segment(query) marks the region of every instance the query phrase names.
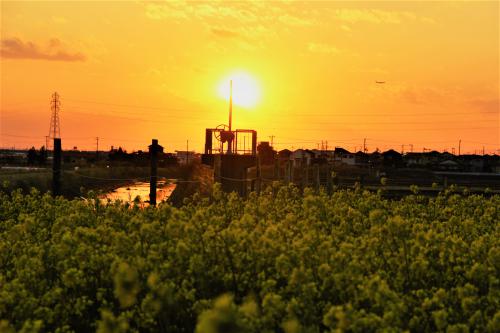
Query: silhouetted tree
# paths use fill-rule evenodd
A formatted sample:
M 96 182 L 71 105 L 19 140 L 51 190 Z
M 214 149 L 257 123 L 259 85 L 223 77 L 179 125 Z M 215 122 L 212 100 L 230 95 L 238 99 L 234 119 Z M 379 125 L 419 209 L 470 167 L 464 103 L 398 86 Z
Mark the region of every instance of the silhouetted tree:
M 117 150 L 113 149 L 110 151 L 109 155 L 109 159 L 113 161 L 121 161 L 128 160 L 130 156 L 126 153 L 127 152 L 120 147 Z
M 37 160 L 40 165 L 45 165 L 47 160 L 47 152 L 44 145 L 40 149 L 39 153 L 37 157 Z
M 27 161 L 28 165 L 32 165 L 36 163 L 37 159 L 37 155 L 35 147 L 32 147 L 32 148 L 28 150 L 27 157 Z
M 262 164 L 273 164 L 276 153 L 276 152 L 271 145 L 270 147 L 269 142 L 262 141 L 257 147 L 257 149 L 258 155 Z

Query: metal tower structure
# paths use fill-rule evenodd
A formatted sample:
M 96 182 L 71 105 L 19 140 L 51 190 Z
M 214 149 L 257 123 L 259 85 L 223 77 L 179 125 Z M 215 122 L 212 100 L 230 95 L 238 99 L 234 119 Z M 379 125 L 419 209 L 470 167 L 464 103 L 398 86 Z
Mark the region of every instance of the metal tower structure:
M 229 123 L 228 128 L 229 126 L 229 132 L 233 131 L 232 130 L 232 113 L 233 99 L 232 84 L 232 80 L 230 80 L 230 90 L 229 109 Z M 231 146 L 232 148 L 232 138 L 231 137 L 228 141 L 228 144 L 227 153 L 230 154 L 232 153 Z
M 202 163 L 213 167 L 215 181 L 220 182 L 224 191 L 229 192 L 235 191 L 241 195 L 246 195 L 250 189 L 255 187 L 255 179 L 248 179 L 247 174 L 249 168 L 259 168 L 257 158 L 257 131 L 248 129 L 233 129 L 232 117 L 233 109 L 233 83 L 231 79 L 230 83 L 229 106 L 229 115 L 228 124 L 221 124 L 214 128 L 206 128 L 205 135 L 205 151 L 202 155 Z M 247 135 L 249 144 L 251 145 L 251 149 L 246 149 Z M 243 140 L 243 150 L 238 143 Z
M 59 99 L 59 95 L 56 91 L 52 94 L 51 105 L 51 118 L 48 139 L 60 138 L 60 124 L 59 113 L 61 104 Z M 50 140 L 47 141 L 50 142 Z

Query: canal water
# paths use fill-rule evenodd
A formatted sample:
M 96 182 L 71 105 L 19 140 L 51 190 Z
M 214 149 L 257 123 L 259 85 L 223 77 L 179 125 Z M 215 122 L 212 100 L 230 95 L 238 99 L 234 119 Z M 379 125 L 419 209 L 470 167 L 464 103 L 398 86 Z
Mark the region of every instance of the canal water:
M 101 198 L 106 201 L 109 199 L 112 201 L 121 200 L 119 201 L 131 203 L 134 202 L 135 198 L 139 197 L 141 203 L 147 206 L 149 201 L 150 182 L 135 182 L 125 186 L 119 187 L 110 192 L 107 193 Z M 158 181 L 157 186 L 157 202 L 166 201 L 170 196 L 175 189 L 176 185 L 170 181 Z

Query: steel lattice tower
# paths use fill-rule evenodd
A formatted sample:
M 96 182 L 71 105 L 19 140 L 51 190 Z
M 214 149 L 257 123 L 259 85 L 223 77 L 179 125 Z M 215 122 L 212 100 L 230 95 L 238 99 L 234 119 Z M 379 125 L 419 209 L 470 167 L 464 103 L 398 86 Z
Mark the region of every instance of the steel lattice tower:
M 60 106 L 61 104 L 59 99 L 59 95 L 56 91 L 52 94 L 51 105 L 51 117 L 49 133 L 48 137 L 51 139 L 58 138 L 60 138 L 60 121 L 59 116 Z

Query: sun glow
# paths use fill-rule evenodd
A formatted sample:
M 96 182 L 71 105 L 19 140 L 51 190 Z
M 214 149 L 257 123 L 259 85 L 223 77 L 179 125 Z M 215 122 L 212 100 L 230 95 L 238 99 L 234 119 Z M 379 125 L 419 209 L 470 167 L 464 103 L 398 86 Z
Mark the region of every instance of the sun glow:
M 257 82 L 253 77 L 248 74 L 244 72 L 238 72 L 229 76 L 222 81 L 221 82 L 218 87 L 218 95 L 228 101 L 229 101 L 230 91 L 230 82 L 232 79 L 233 85 L 233 104 L 240 106 L 247 108 L 251 108 L 255 106 L 259 101 L 260 97 L 260 91 L 259 86 Z

